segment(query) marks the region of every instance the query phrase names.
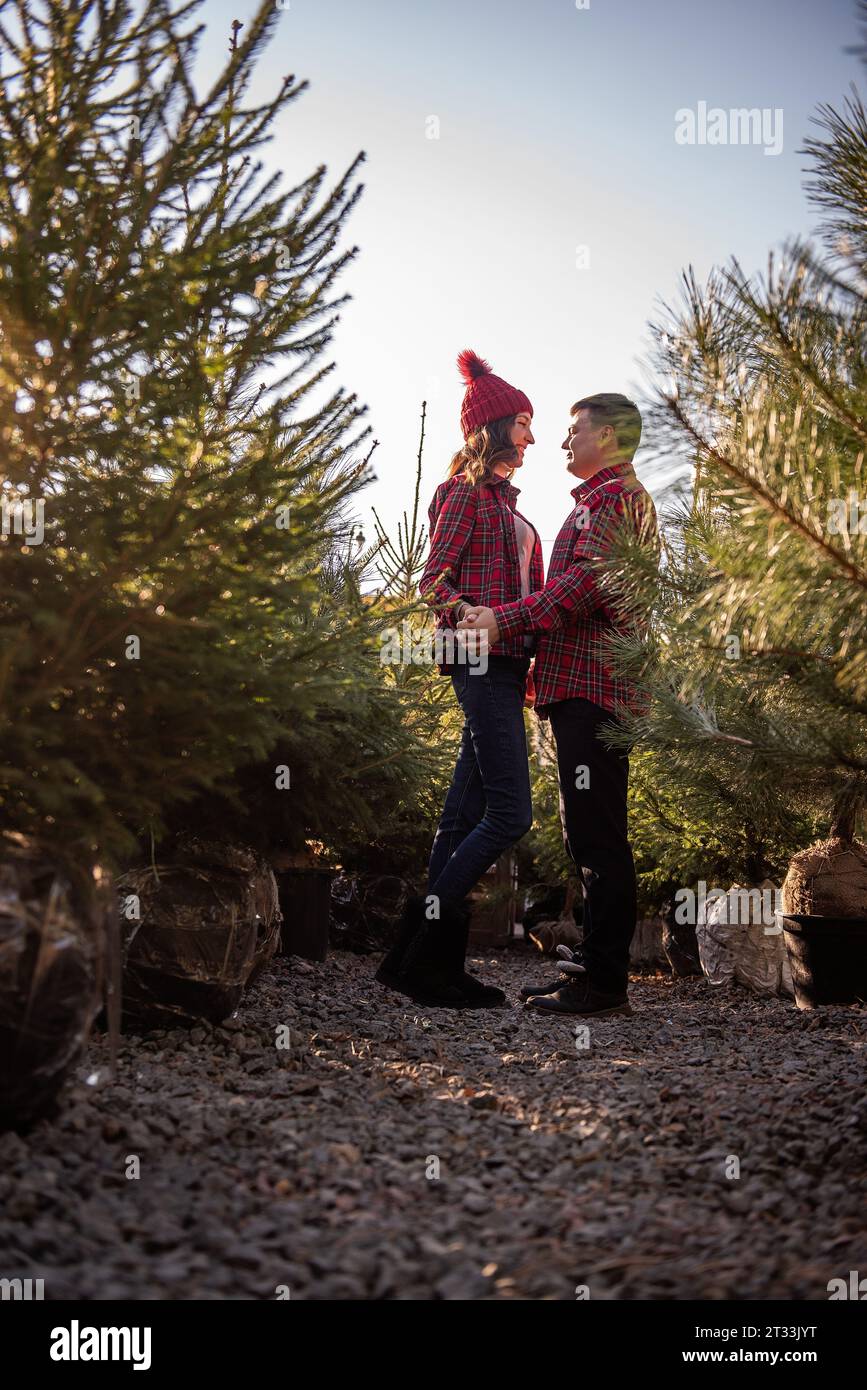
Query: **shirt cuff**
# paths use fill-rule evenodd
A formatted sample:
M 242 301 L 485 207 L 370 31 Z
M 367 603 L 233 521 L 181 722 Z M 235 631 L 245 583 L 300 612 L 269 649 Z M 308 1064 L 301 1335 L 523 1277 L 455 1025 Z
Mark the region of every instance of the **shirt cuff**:
M 501 639 L 521 634 L 527 631 L 526 612 L 523 600 L 519 600 L 491 609 L 496 620 L 499 633 Z

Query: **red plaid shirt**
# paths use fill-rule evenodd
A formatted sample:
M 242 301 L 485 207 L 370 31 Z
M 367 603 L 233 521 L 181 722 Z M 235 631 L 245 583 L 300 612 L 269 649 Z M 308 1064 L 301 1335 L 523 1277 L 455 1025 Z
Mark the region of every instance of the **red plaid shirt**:
M 640 620 L 633 614 L 630 619 L 617 607 L 616 596 L 607 586 L 598 564 L 610 554 L 617 529 L 628 522 L 650 544 L 656 544 L 656 514 L 651 498 L 637 478 L 630 462 L 604 468 L 571 492 L 576 504 L 560 531 L 552 553 L 548 579 L 543 588 L 522 600 L 493 607 L 502 641 L 511 641 L 525 633 L 540 633 L 535 665 L 536 709 L 542 719 L 547 717 L 546 705 L 580 696 L 615 713 L 623 709 L 638 713 L 646 710 L 646 699 L 636 686 L 613 671 L 605 654 L 605 638 L 613 632 L 635 629 Z
M 521 598 L 520 568 L 513 516 L 519 489 L 503 478 L 496 476 L 490 482 L 472 486 L 460 473 L 438 485 L 429 510 L 430 550 L 418 589 L 429 604 L 439 611 L 438 628 L 456 627 L 455 608 L 462 600 L 472 606 L 512 604 Z M 523 629 L 491 646 L 489 653 L 521 657 L 526 655 Z M 541 587 L 545 581 L 541 542 L 537 532 L 530 568 L 530 591 Z

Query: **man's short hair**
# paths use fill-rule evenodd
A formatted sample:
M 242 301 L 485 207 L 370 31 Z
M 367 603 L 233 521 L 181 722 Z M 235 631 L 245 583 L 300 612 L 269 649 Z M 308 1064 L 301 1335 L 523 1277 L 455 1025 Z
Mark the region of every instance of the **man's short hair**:
M 639 447 L 642 429 L 642 421 L 640 413 L 633 401 L 620 393 L 598 393 L 577 401 L 570 410 L 573 415 L 580 409 L 588 410 L 592 424 L 596 429 L 609 424 L 614 430 L 619 448 L 627 459 L 631 459 Z

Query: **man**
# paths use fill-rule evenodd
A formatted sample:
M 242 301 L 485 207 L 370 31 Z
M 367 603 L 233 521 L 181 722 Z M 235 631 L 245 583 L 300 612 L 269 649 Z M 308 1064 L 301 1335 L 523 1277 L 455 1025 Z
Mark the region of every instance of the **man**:
M 470 609 L 459 626 L 486 631 L 490 643 L 525 632 L 539 634 L 534 676 L 537 714 L 550 718 L 557 747 L 561 814 L 567 850 L 578 868 L 584 892 L 584 938 L 580 951 L 554 984 L 521 990 L 527 1005 L 542 1012 L 591 1016 L 632 1013 L 627 997 L 629 948 L 636 921 L 636 878 L 627 832 L 628 752 L 608 746 L 599 730 L 625 710 L 639 712 L 645 707 L 640 690 L 613 670 L 604 639 L 640 624 L 640 617 L 628 611 L 603 563 L 612 557 L 621 527 L 631 526 L 642 542 L 657 548 L 656 516 L 651 498 L 635 476 L 631 461 L 641 437 L 641 415 L 632 401 L 617 393 L 602 393 L 581 399 L 572 407 L 570 428 L 563 444 L 569 473 L 580 481 L 571 493 L 575 503 L 554 544 L 547 583 L 523 599 L 497 607 Z

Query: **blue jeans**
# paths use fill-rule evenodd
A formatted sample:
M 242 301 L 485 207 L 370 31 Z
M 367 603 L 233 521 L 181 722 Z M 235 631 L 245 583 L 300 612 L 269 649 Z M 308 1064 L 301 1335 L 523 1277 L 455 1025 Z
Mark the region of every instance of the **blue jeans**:
M 528 758 L 523 713 L 528 659 L 493 656 L 484 675 L 461 665 L 452 674 L 453 687 L 465 717 L 458 759 L 430 857 L 427 893 L 438 896 L 442 906 L 458 906 L 500 854 L 526 834 L 533 822 Z

